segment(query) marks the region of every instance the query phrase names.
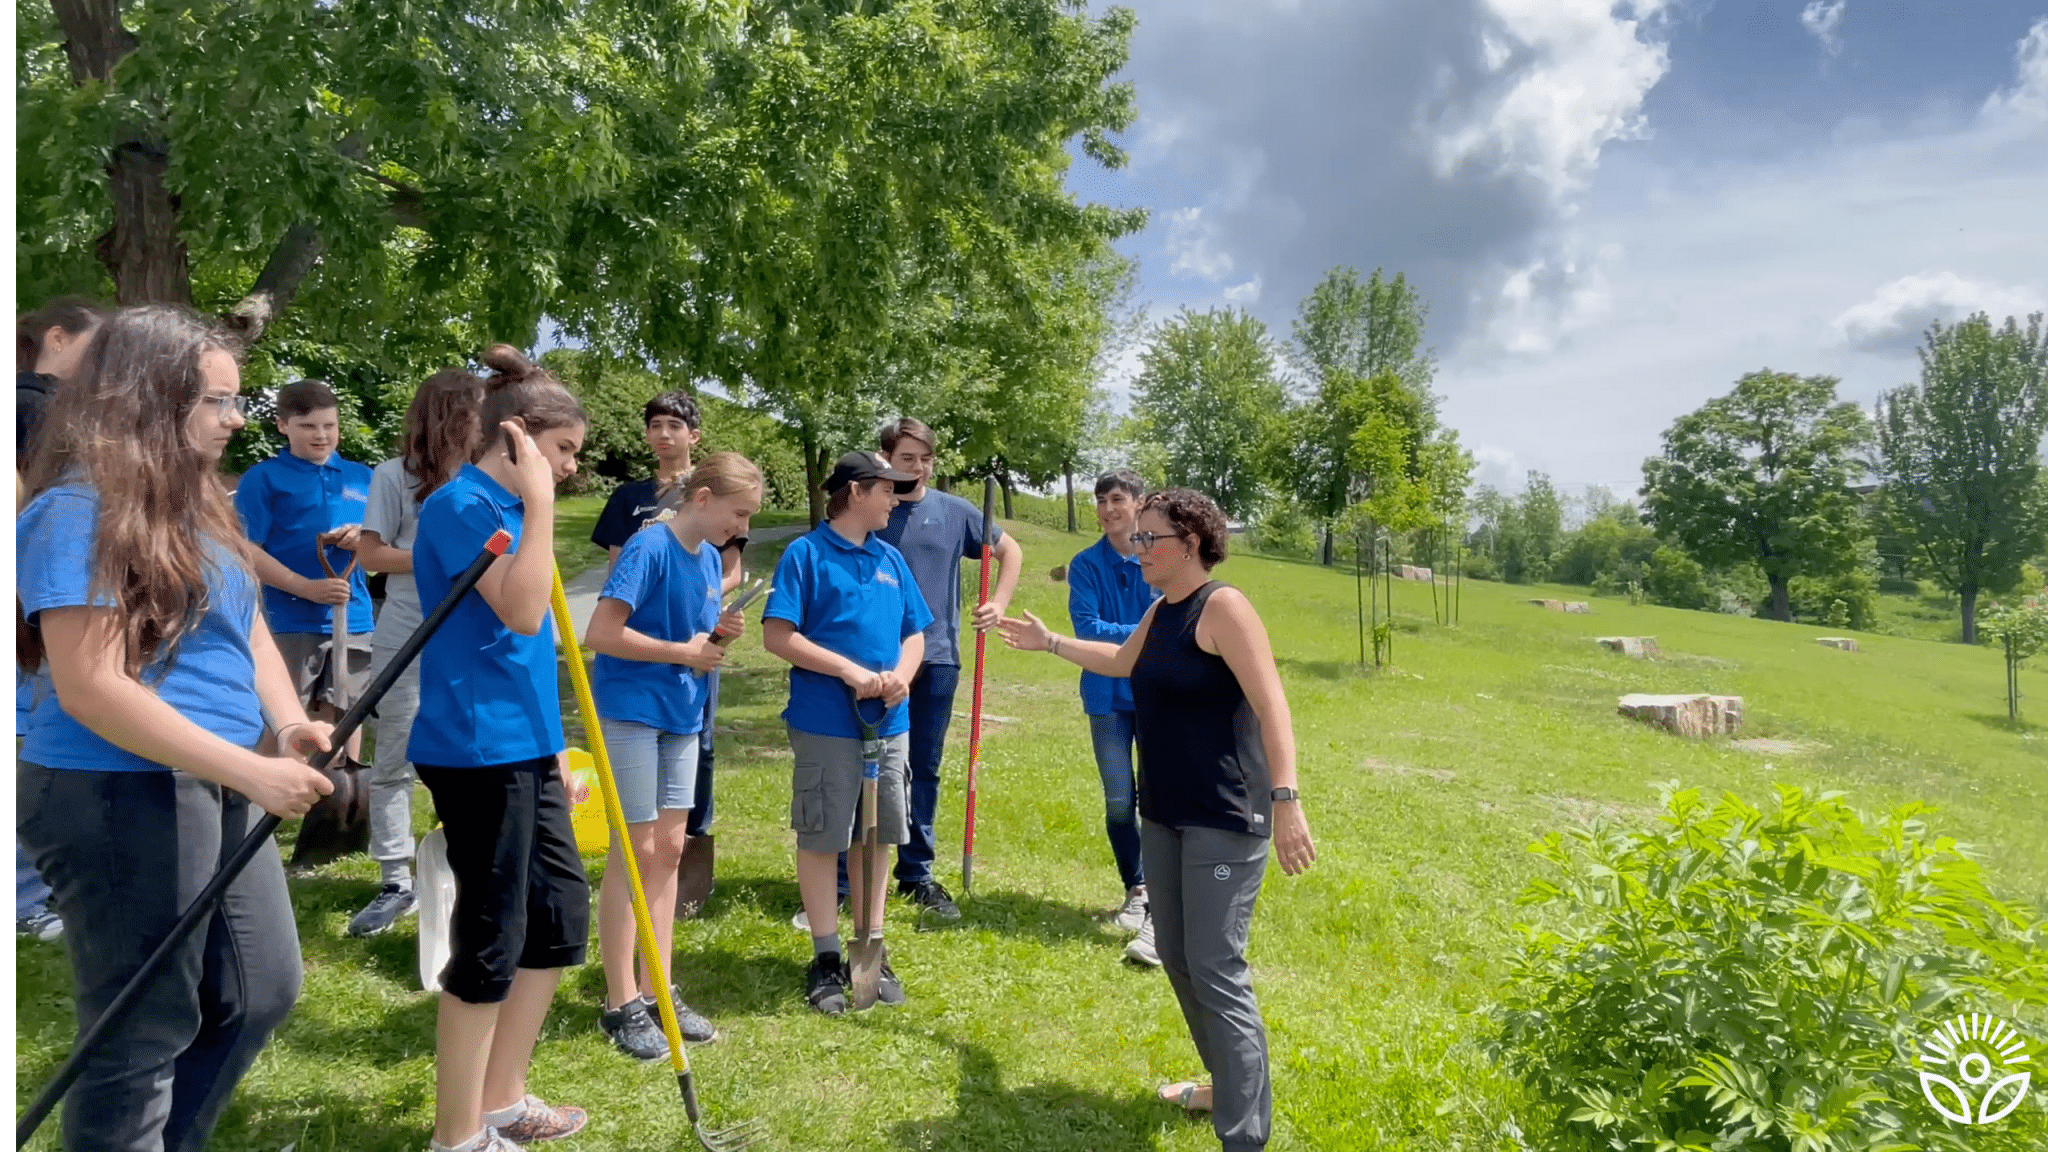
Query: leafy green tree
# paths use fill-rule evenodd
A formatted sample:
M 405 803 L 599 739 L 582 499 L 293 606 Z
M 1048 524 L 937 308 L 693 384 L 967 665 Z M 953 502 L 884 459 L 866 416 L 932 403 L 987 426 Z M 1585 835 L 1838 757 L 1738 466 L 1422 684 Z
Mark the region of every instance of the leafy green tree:
M 1567 535 L 1555 558 L 1550 578 L 1562 583 L 1591 586 L 1602 591 L 1614 591 L 1644 580 L 1652 558 L 1660 545 L 1653 531 L 1643 522 L 1633 505 L 1623 502 L 1600 507 L 1598 512 Z
M 1303 383 L 1303 401 L 1289 410 L 1284 451 L 1276 461 L 1277 471 L 1309 513 L 1328 520 L 1352 502 L 1351 450 L 1362 414 L 1372 410 L 1373 397 L 1352 395 L 1367 383 L 1389 377 L 1400 382 L 1415 404 L 1412 424 L 1426 443 L 1436 427 L 1435 401 L 1429 390 L 1435 357 L 1422 346 L 1427 306 L 1400 272 L 1389 279 L 1378 269 L 1362 284 L 1355 269 L 1345 266 L 1332 269 L 1299 305 L 1290 356 Z
M 1903 386 L 1881 398 L 1877 430 L 1887 512 L 1930 571 L 1961 600 L 1963 642 L 1976 642 L 1976 600 L 1981 589 L 2011 586 L 2025 561 L 2039 553 L 2048 534 L 2048 501 L 2043 498 L 2040 457 L 2044 428 L 2048 428 L 2048 342 L 2043 342 L 2042 315 L 2034 314 L 2024 330 L 2011 317 L 1998 329 L 1981 313 L 1955 326 L 1932 325 L 1921 353 L 1921 384 Z
M 1667 545 L 1660 545 L 1651 554 L 1643 578 L 1644 590 L 1654 603 L 1669 607 L 1706 611 L 1717 607 L 1719 598 L 1698 561 L 1680 549 Z
M 1209 494 L 1233 519 L 1248 516 L 1258 505 L 1265 491 L 1264 464 L 1275 417 L 1282 407 L 1283 392 L 1276 378 L 1273 348 L 1264 325 L 1246 312 L 1220 309 L 1198 314 L 1184 310 L 1159 328 L 1142 359 L 1142 368 L 1134 386 L 1134 412 L 1143 423 L 1143 436 L 1158 449 L 1166 485 L 1191 487 Z
M 1769 584 L 1769 614 L 1781 621 L 1791 621 L 1790 580 L 1799 575 L 1832 575 L 1857 565 L 1868 529 L 1848 485 L 1863 470 L 1858 455 L 1869 444 L 1869 421 L 1855 404 L 1835 401 L 1835 377 L 1800 376 L 1766 370 L 1744 375 L 1731 392 L 1678 419 L 1664 434 L 1664 452 L 1644 463 L 1646 509 L 1659 535 L 1676 542 L 1710 570 L 1754 560 Z

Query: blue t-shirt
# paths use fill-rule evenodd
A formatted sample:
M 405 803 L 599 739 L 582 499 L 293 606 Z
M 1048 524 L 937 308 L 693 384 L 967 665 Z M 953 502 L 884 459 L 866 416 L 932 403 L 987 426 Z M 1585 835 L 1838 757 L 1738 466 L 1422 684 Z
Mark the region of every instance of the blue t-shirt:
M 980 509 L 953 494 L 928 489 L 919 502 L 899 502 L 880 537 L 903 554 L 935 619 L 925 631 L 925 664 L 960 666 L 961 584 L 961 560 L 980 560 L 982 549 Z M 1001 528 L 993 523 L 988 543 L 991 547 L 1002 539 Z
M 821 647 L 873 671 L 893 670 L 900 658 L 902 642 L 929 626 L 933 617 L 902 554 L 872 533 L 860 547 L 852 544 L 825 522 L 790 545 L 779 561 L 763 618 L 790 621 L 797 632 Z M 783 718 L 793 729 L 819 735 L 859 738 L 852 695 L 840 679 L 793 666 L 790 672 L 790 697 Z M 908 730 L 907 700 L 888 710 L 880 730 L 882 736 L 898 735 Z
M 233 496 L 248 537 L 255 545 L 303 578 L 324 579 L 327 574 L 320 564 L 316 538 L 321 532 L 363 522 L 372 474 L 367 466 L 333 455 L 317 466 L 286 451 L 247 470 Z M 277 588 L 263 588 L 265 614 L 273 632 L 332 634 L 332 606 L 304 599 Z M 374 625 L 365 572 L 359 565 L 350 577 L 354 589 L 347 621 L 351 633 L 369 633 Z M 352 557 L 346 550 L 328 549 L 328 562 L 338 573 Z
M 1073 557 L 1068 568 L 1070 621 L 1077 639 L 1123 644 L 1160 593 L 1144 581 L 1141 566 L 1135 554 L 1125 557 L 1116 551 L 1105 536 Z M 1112 678 L 1084 670 L 1080 673 L 1080 692 L 1086 715 L 1106 715 L 1116 711 L 1135 712 L 1129 678 Z
M 471 590 L 457 604 L 421 653 L 421 702 L 406 751 L 409 762 L 438 767 L 484 767 L 505 765 L 553 755 L 564 749 L 553 625 L 546 617 L 536 635 L 523 637 L 506 627 L 479 591 Z M 465 464 L 453 479 L 436 490 L 421 506 L 413 548 L 414 576 L 421 602 L 431 613 L 497 530 L 511 534 L 513 555 L 521 539 L 524 509 L 521 500 L 474 465 Z
M 263 731 L 264 719 L 256 692 L 250 637 L 256 610 L 256 580 L 224 546 L 208 547 L 205 612 L 183 637 L 168 667 L 161 656 L 143 668 L 139 681 L 194 724 L 238 746 L 253 747 Z M 17 590 L 26 619 L 33 624 L 44 610 L 108 603 L 89 596 L 99 501 L 95 490 L 68 484 L 41 494 L 17 517 Z M 50 768 L 95 771 L 169 771 L 167 767 L 114 746 L 63 712 L 46 673 L 29 681 L 35 687 L 21 759 Z
M 664 523 L 637 531 L 624 545 L 599 597 L 621 601 L 631 609 L 625 626 L 654 639 L 685 642 L 716 627 L 721 604 L 722 572 L 719 549 L 706 543 L 692 556 Z M 595 660 L 594 690 L 600 716 L 643 724 L 669 733 L 689 734 L 702 731 L 708 676 L 683 664 L 630 660 L 599 654 Z

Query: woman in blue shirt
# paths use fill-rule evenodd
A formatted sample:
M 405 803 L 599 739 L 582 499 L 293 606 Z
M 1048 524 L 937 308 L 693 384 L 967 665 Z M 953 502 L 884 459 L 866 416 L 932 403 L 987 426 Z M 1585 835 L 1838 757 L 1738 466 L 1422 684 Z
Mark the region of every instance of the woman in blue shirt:
M 468 463 L 422 503 L 411 555 L 420 603 L 437 604 L 493 534 L 504 529 L 514 542 L 452 611 L 421 653 L 421 700 L 407 751 L 443 825 L 456 890 L 452 955 L 439 977 L 434 1152 L 513 1152 L 521 1142 L 564 1137 L 582 1129 L 588 1118 L 580 1107 L 551 1107 L 525 1091 L 532 1052 L 563 968 L 584 962 L 588 930 L 588 888 L 571 827 L 553 631 L 549 619 L 553 574 L 554 487 L 574 472 L 587 425 L 583 407 L 558 381 L 508 345 L 494 345 L 480 359 L 496 373 L 487 380 L 480 422 L 484 435 Z
M 258 754 L 267 712 L 283 747 L 326 749 L 329 727 L 308 721 L 258 606 L 246 541 L 216 467 L 229 439 L 244 424 L 238 365 L 220 334 L 183 308 L 153 306 L 121 310 L 99 332 L 78 379 L 56 394 L 27 481 L 28 504 L 17 518 L 17 590 L 26 626 L 21 652 L 24 670 L 40 676 L 17 774 L 19 837 L 52 887 L 67 929 L 81 1035 L 97 1019 L 264 811 L 290 819 L 332 790 L 324 776 L 298 760 Z M 101 1047 L 71 1091 L 62 1122 L 67 1150 L 202 1148 L 241 1078 L 297 998 L 301 963 L 283 869 L 274 843 L 267 843 L 226 892 L 207 929 L 191 935 L 147 989 L 119 1043 Z
M 699 463 L 684 482 L 675 516 L 629 536 L 600 595 L 584 638 L 597 655 L 594 688 L 605 742 L 665 967 L 672 943 L 680 866 L 694 804 L 707 693 L 717 690 L 708 675 L 722 664 L 725 642 L 744 632 L 742 613 L 720 611 L 723 580 L 720 546 L 746 530 L 764 497 L 760 469 L 736 453 L 716 453 Z M 654 1021 L 653 996 L 661 994 L 641 965 L 636 975 L 634 920 L 621 845 L 615 839 L 599 898 L 599 938 L 608 990 L 601 1028 L 626 1055 L 649 1061 L 667 1057 L 667 1041 Z M 678 1000 L 676 1010 L 686 1040 L 701 1044 L 717 1037 L 713 1025 Z

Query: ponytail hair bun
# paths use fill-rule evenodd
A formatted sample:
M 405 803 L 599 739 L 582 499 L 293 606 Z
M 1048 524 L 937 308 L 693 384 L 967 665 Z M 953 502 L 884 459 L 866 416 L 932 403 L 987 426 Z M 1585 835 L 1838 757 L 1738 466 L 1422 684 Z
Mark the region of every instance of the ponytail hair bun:
M 493 373 L 484 380 L 485 397 L 480 418 L 482 434 L 472 459 L 479 460 L 490 447 L 504 442 L 498 432 L 499 426 L 506 420 L 520 419 L 530 436 L 561 427 L 587 426 L 589 420 L 578 398 L 556 377 L 510 344 L 498 343 L 485 348 L 478 360 Z

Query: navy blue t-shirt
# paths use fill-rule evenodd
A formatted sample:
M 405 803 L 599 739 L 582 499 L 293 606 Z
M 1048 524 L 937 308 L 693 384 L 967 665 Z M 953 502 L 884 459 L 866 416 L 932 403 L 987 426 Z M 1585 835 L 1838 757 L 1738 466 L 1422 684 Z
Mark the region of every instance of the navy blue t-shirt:
M 790 545 L 778 563 L 763 618 L 789 620 L 800 634 L 825 649 L 876 672 L 894 669 L 900 657 L 902 641 L 926 629 L 933 618 L 901 553 L 872 533 L 856 547 L 825 522 Z M 790 698 L 782 718 L 794 729 L 819 735 L 860 738 L 849 688 L 837 678 L 794 666 L 790 670 Z M 908 731 L 907 699 L 889 710 L 879 731 L 885 737 Z
M 210 545 L 204 614 L 182 640 L 168 667 L 161 656 L 143 669 L 139 681 L 194 724 L 238 746 L 253 747 L 263 731 L 264 719 L 256 692 L 250 636 L 257 606 L 256 579 L 224 546 Z M 89 592 L 99 505 L 98 493 L 87 486 L 67 485 L 44 492 L 17 517 L 17 590 L 26 619 L 33 624 L 44 610 L 105 604 Z M 95 734 L 62 710 L 46 671 L 29 682 L 34 689 L 20 758 L 48 768 L 95 771 L 170 771 L 168 767 L 119 748 Z
M 407 749 L 408 761 L 438 767 L 486 767 L 516 763 L 554 755 L 564 749 L 553 621 L 545 617 L 536 636 L 523 636 L 507 628 L 479 591 L 471 590 L 458 603 L 422 651 L 420 706 Z M 515 554 L 522 537 L 524 502 L 477 467 L 467 464 L 421 505 L 413 548 L 414 576 L 421 603 L 431 612 L 496 531 L 503 529 L 513 538 L 506 555 Z
M 718 549 L 705 542 L 694 555 L 687 551 L 667 525 L 654 525 L 632 535 L 625 544 L 599 596 L 623 602 L 630 610 L 625 626 L 644 635 L 664 641 L 687 641 L 715 629 L 720 612 L 722 576 Z M 685 735 L 702 731 L 708 676 L 683 664 L 632 660 L 600 654 L 595 659 L 594 692 L 601 717 L 643 724 L 670 733 Z
M 925 631 L 925 664 L 960 666 L 961 560 L 980 560 L 982 547 L 980 510 L 963 498 L 929 488 L 918 502 L 901 501 L 892 513 L 889 524 L 877 534 L 903 554 L 935 619 Z M 1002 537 L 1001 527 L 992 523 L 988 543 L 992 548 Z

